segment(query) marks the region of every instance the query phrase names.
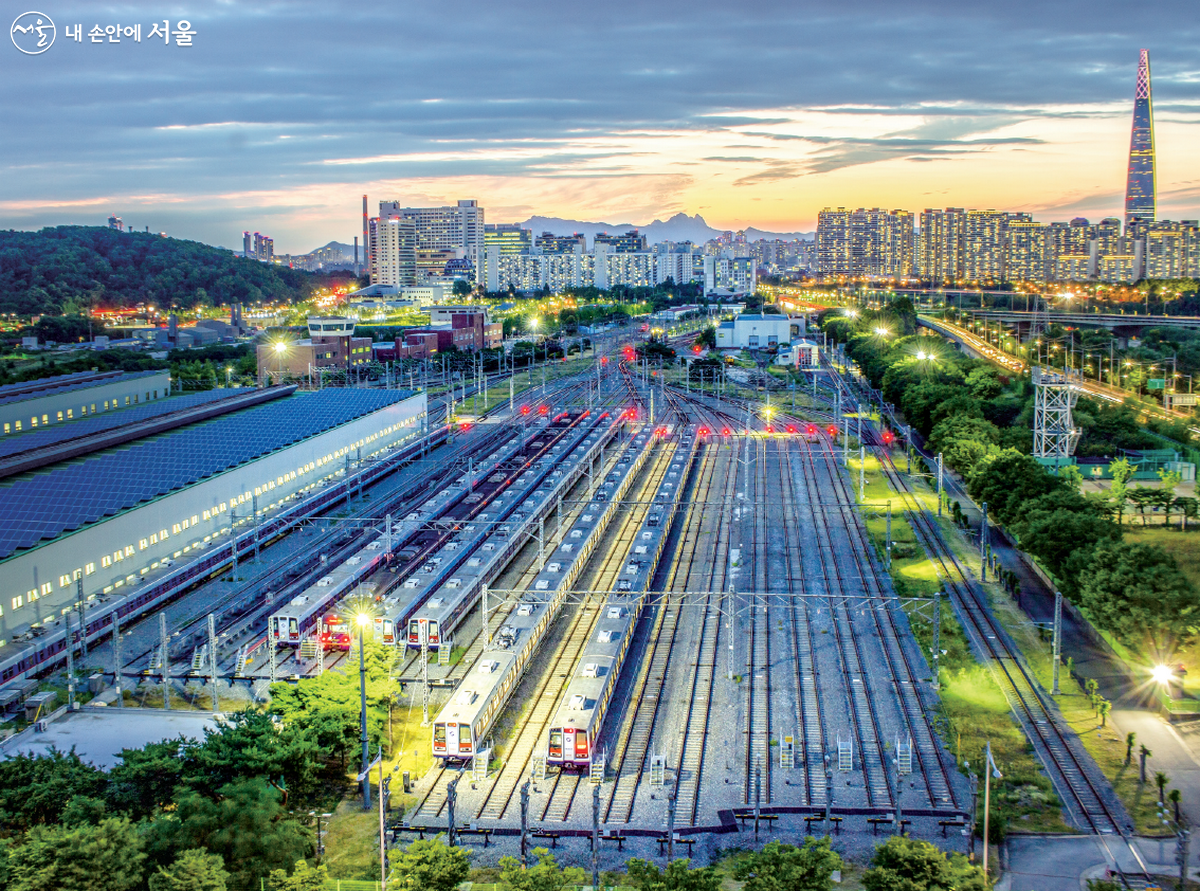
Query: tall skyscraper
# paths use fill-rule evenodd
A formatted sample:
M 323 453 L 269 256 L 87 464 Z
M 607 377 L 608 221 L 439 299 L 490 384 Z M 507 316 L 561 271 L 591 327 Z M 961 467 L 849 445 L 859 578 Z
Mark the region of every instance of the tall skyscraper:
M 1125 212 L 1127 228 L 1133 219 L 1154 220 L 1156 212 L 1156 188 L 1150 65 L 1147 49 L 1141 49 L 1135 93 L 1128 172 Z
M 416 249 L 433 251 L 448 250 L 458 251 L 460 256 L 470 261 L 477 268 L 483 253 L 484 245 L 484 211 L 475 200 L 459 200 L 456 205 L 430 208 L 402 207 L 398 201 L 380 201 L 380 219 L 401 218 L 413 220 L 416 228 Z

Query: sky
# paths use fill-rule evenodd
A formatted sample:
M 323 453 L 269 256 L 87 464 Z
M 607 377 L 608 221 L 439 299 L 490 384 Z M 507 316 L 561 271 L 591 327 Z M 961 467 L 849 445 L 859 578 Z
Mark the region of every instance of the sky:
M 37 56 L 0 46 L 0 227 L 22 229 L 70 223 L 101 225 L 112 212 L 133 226 L 239 249 L 243 229 L 273 235 L 277 253 L 298 253 L 361 233 L 361 194 L 417 206 L 477 198 L 490 222 L 513 222 L 535 215 L 642 224 L 680 212 L 699 213 L 716 228 L 811 231 L 823 206 L 974 207 L 1031 212 L 1039 220 L 1121 215 L 1138 49 L 1148 47 L 1152 61 L 1161 219 L 1200 218 L 1200 20 L 1193 0 L 1004 0 L 802 0 L 609 2 L 457 0 L 348 3 L 293 0 L 95 3 L 35 0 L 56 26 L 55 44 Z M 173 33 L 185 19 L 196 34 L 190 47 L 149 37 L 151 23 L 166 19 Z M 142 41 L 91 42 L 92 26 L 142 27 Z M 20 0 L 5 5 L 10 16 L 30 9 Z M 82 24 L 81 43 L 66 32 Z

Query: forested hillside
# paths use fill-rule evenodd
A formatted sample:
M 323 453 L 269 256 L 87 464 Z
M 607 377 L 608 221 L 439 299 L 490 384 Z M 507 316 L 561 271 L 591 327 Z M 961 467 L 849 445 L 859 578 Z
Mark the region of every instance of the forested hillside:
M 125 232 L 99 227 L 62 226 L 36 231 L 0 231 L 0 312 L 31 314 L 81 314 L 87 308 L 130 306 L 142 301 L 162 307 L 243 302 L 302 299 L 327 280 L 296 270 L 263 264 L 205 244 L 139 232 Z

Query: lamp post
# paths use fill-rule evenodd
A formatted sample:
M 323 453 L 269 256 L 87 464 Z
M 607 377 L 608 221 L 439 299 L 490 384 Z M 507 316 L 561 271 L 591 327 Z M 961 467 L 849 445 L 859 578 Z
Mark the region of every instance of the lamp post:
M 362 765 L 363 777 L 362 781 L 363 809 L 367 811 L 370 807 L 370 788 L 369 769 L 370 761 L 367 728 L 365 648 L 364 643 L 366 626 L 371 622 L 371 617 L 365 613 L 358 613 L 357 620 L 359 631 L 360 669 L 360 701 L 361 705 L 360 720 L 360 737 L 362 752 Z
M 275 345 L 275 351 L 278 361 L 278 367 L 279 381 L 282 381 L 283 367 L 283 358 L 287 348 L 286 342 L 278 341 Z
M 231 387 L 231 382 L 232 366 L 227 366 L 226 369 L 227 382 L 226 387 L 229 388 Z
M 988 876 L 989 830 L 990 796 L 990 782 L 993 777 L 998 780 L 1003 777 L 993 758 L 989 740 L 986 749 L 985 774 L 985 802 L 983 840 L 983 855 L 982 864 L 984 876 Z

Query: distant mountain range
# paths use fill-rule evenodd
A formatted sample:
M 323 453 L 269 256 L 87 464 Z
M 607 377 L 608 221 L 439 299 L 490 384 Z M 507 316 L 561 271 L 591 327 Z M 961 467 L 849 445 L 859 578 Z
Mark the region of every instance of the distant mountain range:
M 519 224 L 534 231 L 535 236 L 547 231 L 558 235 L 585 234 L 590 243 L 598 232 L 614 234 L 636 228 L 646 236 L 648 243 L 689 241 L 700 244 L 720 236 L 725 230 L 713 228 L 698 214 L 694 216 L 678 213 L 665 221 L 655 220 L 647 225 L 624 223 L 591 222 L 539 216 L 532 217 Z M 789 240 L 799 238 L 810 239 L 813 234 L 800 232 L 776 233 L 750 228 L 745 230 L 745 236 L 748 241 L 763 239 L 780 239 Z
M 336 241 L 332 241 L 307 253 L 311 254 L 320 251 L 334 249 L 338 249 L 343 257 L 350 261 L 353 261 L 354 255 L 354 245 L 342 243 Z

